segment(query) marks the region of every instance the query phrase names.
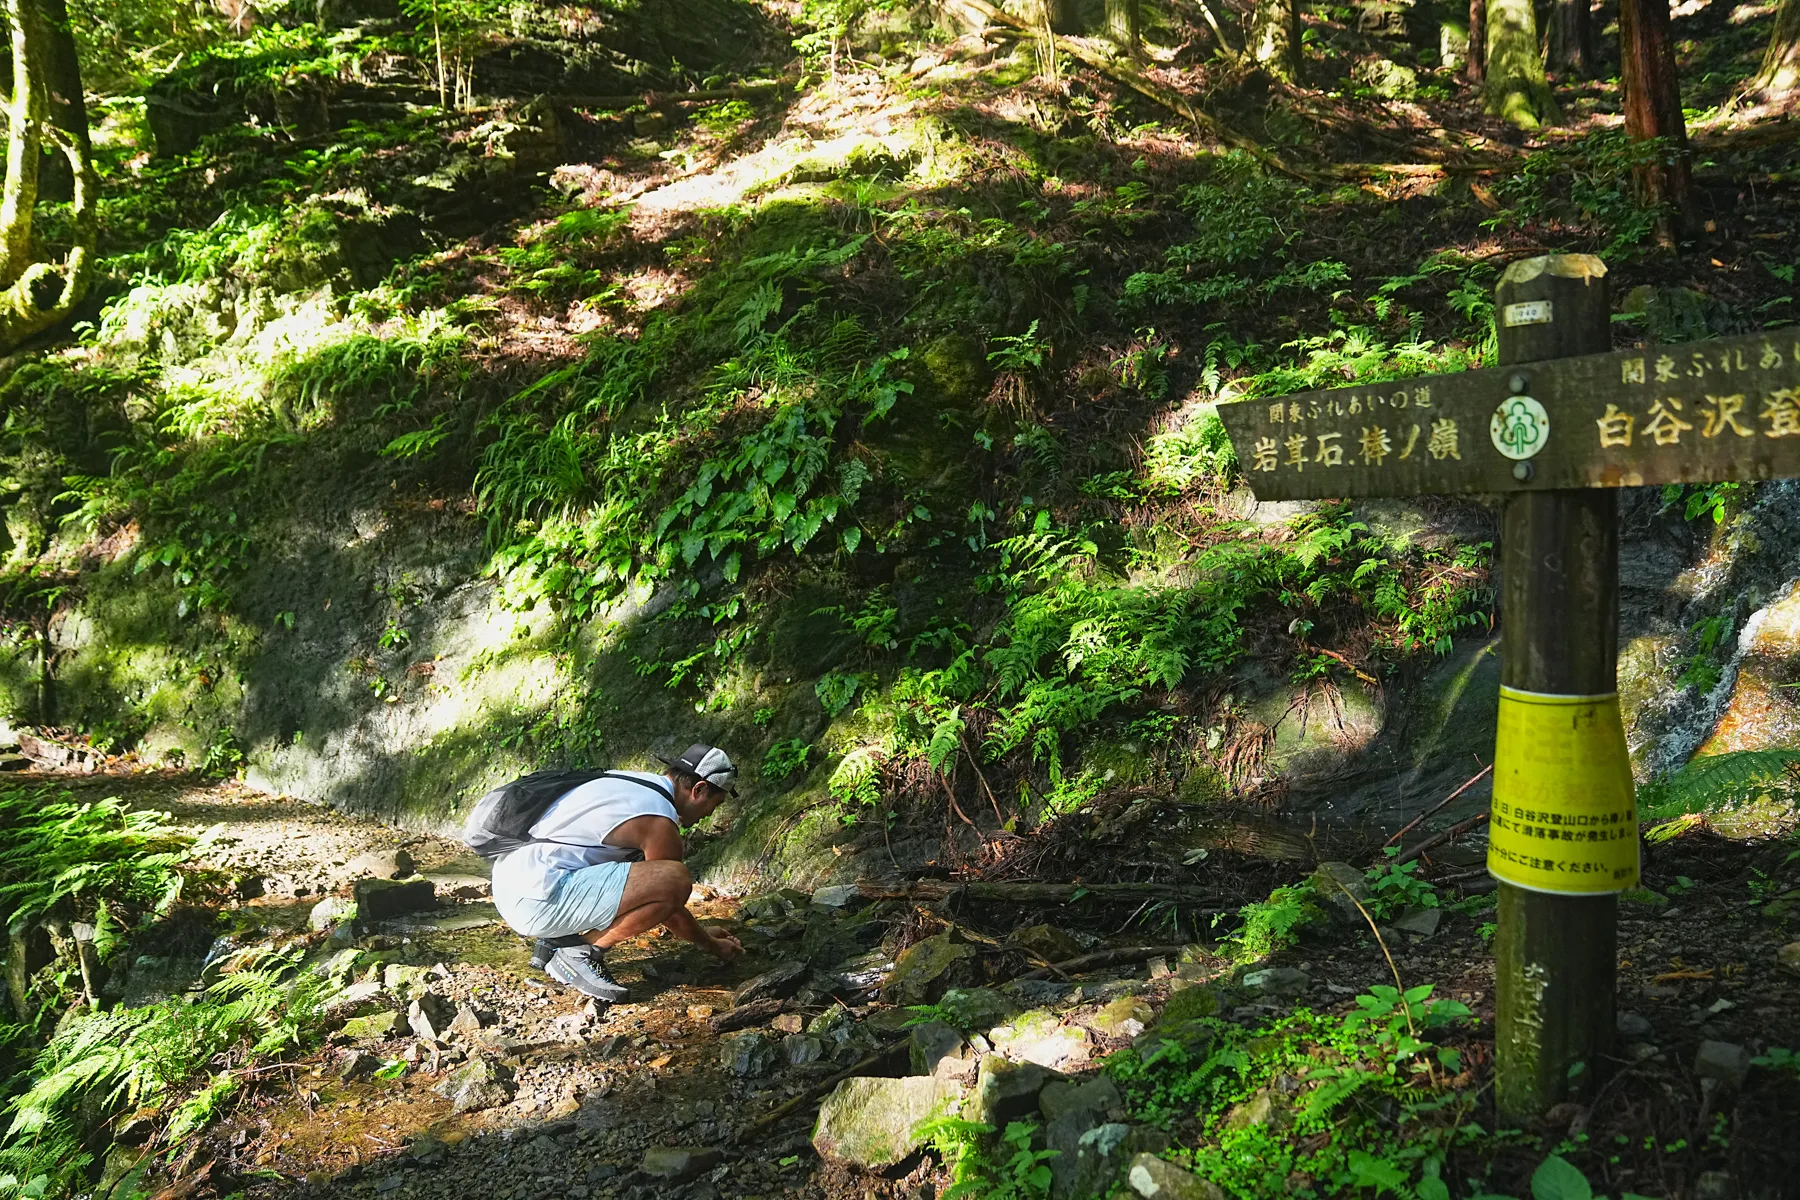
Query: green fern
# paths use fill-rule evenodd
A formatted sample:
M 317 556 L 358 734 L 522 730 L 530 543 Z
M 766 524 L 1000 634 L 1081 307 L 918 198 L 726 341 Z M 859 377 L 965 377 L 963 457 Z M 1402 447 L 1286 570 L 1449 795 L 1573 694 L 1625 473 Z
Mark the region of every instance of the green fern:
M 1640 815 L 1647 820 L 1666 820 L 1687 814 L 1714 812 L 1747 804 L 1766 796 L 1789 803 L 1800 801 L 1800 749 L 1777 748 L 1706 755 L 1691 759 L 1684 767 L 1642 788 L 1639 794 Z

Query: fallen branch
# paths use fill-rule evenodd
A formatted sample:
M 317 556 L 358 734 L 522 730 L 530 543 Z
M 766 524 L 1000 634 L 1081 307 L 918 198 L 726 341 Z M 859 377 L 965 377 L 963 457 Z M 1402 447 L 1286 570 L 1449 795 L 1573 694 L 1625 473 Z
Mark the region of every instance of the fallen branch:
M 1145 883 L 1110 883 L 962 882 L 927 880 L 903 883 L 862 880 L 858 882 L 859 893 L 864 899 L 877 900 L 895 899 L 941 901 L 952 896 L 994 903 L 1027 904 L 1068 904 L 1078 897 L 1106 900 L 1168 900 L 1182 902 L 1198 902 L 1218 899 L 1215 894 L 1175 884 Z
M 1179 954 L 1185 947 L 1181 945 L 1157 945 L 1115 949 L 1095 952 L 1017 976 L 1017 980 L 1042 979 L 1054 971 L 1066 977 L 1084 972 L 1123 964 L 1143 961 L 1155 957 Z
M 1255 141 L 1229 128 L 1197 108 L 1182 94 L 1155 82 L 1133 69 L 1113 61 L 1073 39 L 1053 35 L 1051 40 L 1058 50 L 1182 117 L 1220 143 L 1239 149 L 1269 168 L 1294 178 L 1305 180 L 1307 176 Z M 983 0 L 959 0 L 961 5 L 978 13 L 992 23 L 1005 26 L 1031 36 L 1042 37 L 1042 31 Z
M 711 1030 L 715 1033 L 730 1032 L 763 1022 L 779 1014 L 785 1006 L 785 1001 L 778 998 L 753 1001 L 734 1007 L 713 1017 L 709 1023 Z
M 1384 848 L 1397 845 L 1406 835 L 1423 822 L 1440 811 L 1465 793 L 1473 786 L 1492 772 L 1493 766 L 1489 764 L 1444 799 L 1430 809 L 1411 820 L 1392 835 L 1384 844 Z M 1379 859 L 1371 866 L 1379 866 L 1385 859 Z
M 1392 859 L 1386 861 L 1396 866 L 1411 862 L 1425 852 L 1453 839 L 1487 820 L 1489 815 L 1486 811 L 1471 817 L 1422 842 Z

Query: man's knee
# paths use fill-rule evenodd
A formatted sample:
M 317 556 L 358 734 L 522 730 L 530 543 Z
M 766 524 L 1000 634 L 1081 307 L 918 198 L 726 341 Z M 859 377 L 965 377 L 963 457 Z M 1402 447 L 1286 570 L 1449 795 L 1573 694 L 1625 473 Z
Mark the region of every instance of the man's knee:
M 656 900 L 674 907 L 684 906 L 692 893 L 693 883 L 691 874 L 685 864 L 679 861 L 661 860 L 635 865 L 634 871 L 648 868 L 649 879 L 646 881 L 653 889 Z

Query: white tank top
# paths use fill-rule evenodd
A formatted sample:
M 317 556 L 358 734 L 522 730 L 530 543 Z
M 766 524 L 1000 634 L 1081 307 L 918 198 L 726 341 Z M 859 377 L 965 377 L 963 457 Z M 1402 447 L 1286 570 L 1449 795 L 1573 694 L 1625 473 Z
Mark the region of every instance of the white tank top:
M 494 898 L 548 899 L 565 873 L 603 863 L 635 860 L 641 857 L 639 849 L 607 845 L 605 840 L 620 824 L 643 815 L 661 816 L 679 825 L 679 819 L 670 797 L 670 783 L 664 775 L 644 772 L 615 772 L 632 778 L 603 777 L 577 786 L 553 802 L 529 832 L 537 842 L 506 853 L 497 860 L 493 869 Z M 642 785 L 632 779 L 653 783 L 654 789 Z

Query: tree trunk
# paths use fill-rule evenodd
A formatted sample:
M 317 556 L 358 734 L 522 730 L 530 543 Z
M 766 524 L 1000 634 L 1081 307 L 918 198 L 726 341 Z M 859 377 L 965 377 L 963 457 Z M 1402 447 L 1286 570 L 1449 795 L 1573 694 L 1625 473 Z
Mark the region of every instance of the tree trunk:
M 1109 38 L 1121 49 L 1134 58 L 1140 55 L 1141 0 L 1106 0 L 1105 7 Z
M 1787 98 L 1800 86 L 1800 0 L 1781 0 L 1776 17 L 1775 25 L 1760 69 L 1750 88 L 1767 100 L 1778 101 Z
M 1470 0 L 1469 7 L 1468 42 L 1465 76 L 1471 83 L 1480 84 L 1485 83 L 1486 29 L 1486 0 Z
M 1552 16 L 1551 61 L 1567 78 L 1582 78 L 1590 74 L 1594 61 L 1590 0 L 1556 0 Z
M 1659 241 L 1671 247 L 1691 217 L 1693 202 L 1690 155 L 1680 97 L 1667 0 L 1621 0 L 1619 22 L 1626 133 L 1634 142 L 1661 139 L 1659 152 L 1637 171 L 1644 200 L 1659 207 Z
M 1486 11 L 1485 46 L 1485 82 L 1487 110 L 1523 129 L 1534 129 L 1556 112 L 1546 81 L 1544 63 L 1540 49 L 1532 0 L 1488 0 Z
M 1298 76 L 1300 41 L 1299 9 L 1298 0 L 1256 0 L 1252 16 L 1247 49 L 1248 56 L 1272 76 L 1286 82 L 1293 82 Z
M 5 0 L 4 12 L 12 30 L 14 92 L 8 106 L 7 178 L 0 192 L 0 298 L 0 354 L 67 318 L 86 292 L 91 277 L 93 248 L 96 240 L 95 179 L 78 61 L 65 0 Z M 33 221 L 38 189 L 38 164 L 46 140 L 66 157 L 73 179 L 72 217 L 73 241 L 62 267 L 38 260 L 33 243 Z

